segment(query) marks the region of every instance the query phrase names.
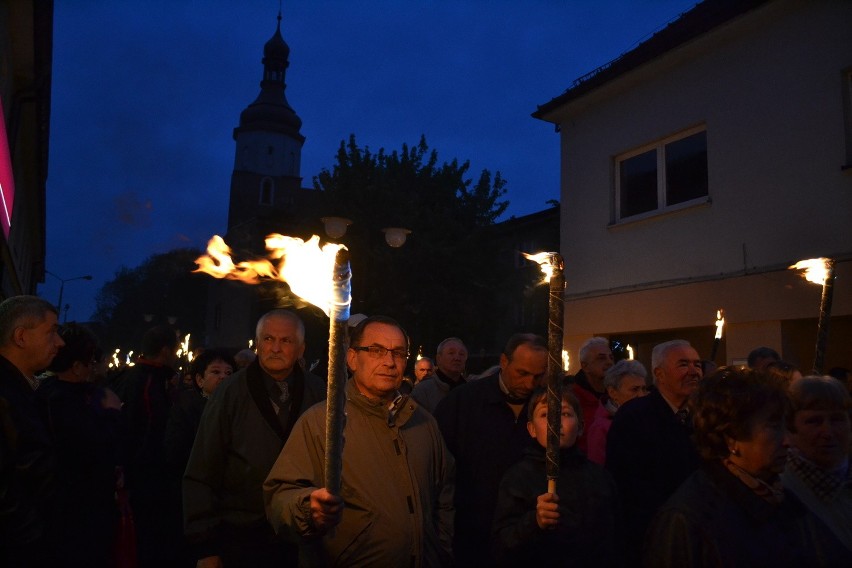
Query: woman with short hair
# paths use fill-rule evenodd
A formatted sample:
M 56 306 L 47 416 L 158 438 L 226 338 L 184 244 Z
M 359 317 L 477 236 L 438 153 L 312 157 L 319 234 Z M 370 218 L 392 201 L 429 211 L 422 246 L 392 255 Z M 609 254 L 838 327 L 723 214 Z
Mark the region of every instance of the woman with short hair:
M 793 382 L 790 386 L 792 409 L 787 421 L 791 444 L 790 457 L 781 478 L 784 486 L 791 492 L 832 531 L 852 554 L 852 469 L 850 465 L 850 445 L 852 438 L 850 423 L 851 397 L 843 384 L 830 376 L 808 376 Z
M 785 419 L 790 405 L 784 382 L 770 375 L 747 369 L 724 368 L 702 381 L 691 404 L 697 448 L 704 461 L 702 467 L 686 480 L 658 512 L 646 536 L 645 565 L 658 567 L 707 566 L 826 566 L 848 565 L 840 544 L 795 498 L 784 491 L 779 476 L 786 464 L 787 442 Z
M 587 436 L 587 451 L 589 460 L 600 465 L 604 465 L 606 456 L 606 440 L 614 415 L 620 407 L 630 400 L 649 394 L 647 383 L 647 372 L 644 366 L 637 360 L 624 359 L 620 361 L 606 371 L 603 384 L 606 391 L 606 396 L 600 403 L 591 422 Z

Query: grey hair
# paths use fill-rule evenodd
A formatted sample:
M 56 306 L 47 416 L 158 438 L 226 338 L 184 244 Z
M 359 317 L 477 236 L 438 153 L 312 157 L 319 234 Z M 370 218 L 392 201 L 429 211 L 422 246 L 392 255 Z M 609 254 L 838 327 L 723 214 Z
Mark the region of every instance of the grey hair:
M 654 347 L 652 352 L 651 367 L 652 371 L 660 367 L 668 354 L 670 350 L 680 347 L 692 347 L 688 341 L 680 339 L 677 339 L 658 344 Z M 654 379 L 656 385 L 656 376 Z
M 58 314 L 56 307 L 44 299 L 30 295 L 11 296 L 0 304 L 0 346 L 5 346 L 13 342 L 14 330 L 19 327 L 32 328 L 38 326 L 45 318 L 48 313 Z
M 420 358 L 415 362 L 415 366 L 419 361 L 423 361 L 423 360 L 427 361 L 432 365 L 434 366 L 434 361 L 429 357 L 425 357 L 425 356 Z
M 288 319 L 295 323 L 297 328 L 297 336 L 302 345 L 305 341 L 305 328 L 304 323 L 297 314 L 289 310 L 279 308 L 271 310 L 259 318 L 256 326 L 255 337 L 256 343 L 260 344 L 260 334 L 262 326 L 268 319 L 273 318 Z
M 439 343 L 436 350 L 436 354 L 441 354 L 444 348 L 448 343 L 453 342 L 458 342 L 467 352 L 467 347 L 461 339 L 457 337 L 448 337 Z
M 628 375 L 633 375 L 641 377 L 644 379 L 647 377 L 647 372 L 643 364 L 636 360 L 625 359 L 620 361 L 606 371 L 603 384 L 605 388 L 611 387 L 617 390 L 620 386 L 624 377 Z
M 594 347 L 603 347 L 610 348 L 610 344 L 608 339 L 603 337 L 592 337 L 583 343 L 579 350 L 579 359 L 581 363 L 586 363 L 588 362 L 587 358 L 590 350 Z

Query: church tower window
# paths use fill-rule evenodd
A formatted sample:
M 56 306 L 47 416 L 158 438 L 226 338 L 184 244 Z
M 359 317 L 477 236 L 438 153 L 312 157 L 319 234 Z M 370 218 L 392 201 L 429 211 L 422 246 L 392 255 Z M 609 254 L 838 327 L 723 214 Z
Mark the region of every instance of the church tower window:
M 274 200 L 274 182 L 272 178 L 268 177 L 265 177 L 261 180 L 260 197 L 259 203 L 262 205 L 272 205 Z

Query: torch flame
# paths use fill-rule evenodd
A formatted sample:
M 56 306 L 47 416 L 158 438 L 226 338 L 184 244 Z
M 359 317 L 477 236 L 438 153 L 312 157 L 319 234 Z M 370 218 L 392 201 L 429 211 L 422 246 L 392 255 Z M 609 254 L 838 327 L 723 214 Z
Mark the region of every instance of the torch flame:
M 319 248 L 319 236 L 314 235 L 307 241 L 278 234 L 269 234 L 265 241 L 270 258 L 277 261 L 277 265 L 266 259 L 234 263 L 231 256 L 231 250 L 221 237 L 214 235 L 208 243 L 207 254 L 200 257 L 195 261 L 199 268 L 193 272 L 203 272 L 218 278 L 237 280 L 250 284 L 256 284 L 264 280 L 279 280 L 287 283 L 294 294 L 323 310 L 330 317 L 333 299 L 333 282 L 334 264 L 337 251 L 346 248 L 342 244 L 328 243 Z
M 802 276 L 810 282 L 820 285 L 824 285 L 828 272 L 828 258 L 816 258 L 799 261 L 787 268 L 797 270 L 803 270 Z
M 721 339 L 722 337 L 723 329 L 725 322 L 723 309 L 718 309 L 717 312 L 715 325 L 716 327 L 716 332 L 714 338 L 717 339 Z
M 634 357 L 634 348 L 629 344 L 626 345 L 626 350 L 628 354 L 628 359 L 633 361 Z
M 549 252 L 543 252 L 535 254 L 522 253 L 525 258 L 531 261 L 538 263 L 544 276 L 543 282 L 549 282 L 554 272 L 554 267 L 552 260 L 557 253 Z

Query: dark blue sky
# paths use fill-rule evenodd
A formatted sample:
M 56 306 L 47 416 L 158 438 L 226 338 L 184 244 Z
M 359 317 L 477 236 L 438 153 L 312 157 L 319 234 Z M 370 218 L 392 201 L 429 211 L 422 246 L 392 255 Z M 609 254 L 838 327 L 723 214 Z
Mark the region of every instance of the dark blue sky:
M 211 235 L 224 233 L 235 145 L 231 135 L 241 112 L 260 92 L 262 46 L 275 33 L 278 0 L 56 0 L 47 225 L 47 269 L 65 280 L 90 273 L 94 280 L 66 282 L 62 304 L 69 304 L 68 320 L 87 320 L 94 310 L 96 293 L 121 266 L 136 267 L 149 255 L 182 246 L 204 246 Z M 395 149 L 418 141 L 422 133 L 441 161 L 471 161 L 471 178 L 484 169 L 499 171 L 508 182 L 509 215 L 524 215 L 545 208 L 547 200 L 559 198 L 559 147 L 553 125 L 530 118 L 532 111 L 568 88 L 573 80 L 632 48 L 692 6 L 696 0 L 363 0 L 307 0 L 283 3 L 282 33 L 291 50 L 286 95 L 303 122 L 302 176 L 306 187 L 322 168 L 331 168 L 340 142 L 354 132 L 360 147 Z M 55 303 L 60 282 L 48 274 L 38 293 Z

